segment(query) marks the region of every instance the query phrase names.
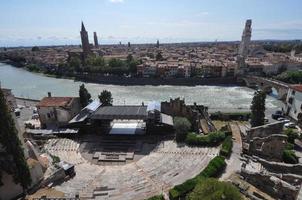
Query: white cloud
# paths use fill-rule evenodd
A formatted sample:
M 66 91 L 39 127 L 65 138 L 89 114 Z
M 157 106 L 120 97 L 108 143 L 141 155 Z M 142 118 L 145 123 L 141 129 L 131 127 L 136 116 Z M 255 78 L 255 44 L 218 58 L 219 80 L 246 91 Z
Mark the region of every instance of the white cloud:
M 123 0 L 110 0 L 111 3 L 123 3 L 125 1 Z

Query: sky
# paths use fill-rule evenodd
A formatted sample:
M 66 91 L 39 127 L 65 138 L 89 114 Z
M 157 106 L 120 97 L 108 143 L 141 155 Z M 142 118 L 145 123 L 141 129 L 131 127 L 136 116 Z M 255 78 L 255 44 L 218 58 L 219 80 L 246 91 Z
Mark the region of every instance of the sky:
M 0 46 L 23 46 L 46 45 L 59 45 L 80 44 L 80 37 L 79 33 L 82 20 L 88 32 L 90 41 L 93 41 L 93 31 L 97 32 L 100 44 L 115 44 L 119 42 L 126 43 L 155 43 L 158 38 L 161 43 L 178 42 L 229 41 L 235 41 L 240 40 L 246 18 L 253 20 L 252 40 L 275 39 L 281 40 L 292 39 L 302 39 L 302 0 L 0 0 Z

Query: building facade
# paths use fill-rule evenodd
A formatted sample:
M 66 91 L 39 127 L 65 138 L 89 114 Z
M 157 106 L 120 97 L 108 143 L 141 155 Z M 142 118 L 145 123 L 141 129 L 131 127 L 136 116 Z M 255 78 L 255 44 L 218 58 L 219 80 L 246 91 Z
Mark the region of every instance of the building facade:
M 286 115 L 287 115 L 298 122 L 300 126 L 302 123 L 302 85 L 293 85 L 289 88 L 288 92 L 284 108 L 283 109 Z
M 39 102 L 37 106 L 39 117 L 41 123 L 41 127 L 46 128 L 57 128 L 61 126 L 66 125 L 75 115 L 79 113 L 81 109 L 80 104 L 79 98 L 77 97 L 53 97 L 49 96 L 44 98 Z

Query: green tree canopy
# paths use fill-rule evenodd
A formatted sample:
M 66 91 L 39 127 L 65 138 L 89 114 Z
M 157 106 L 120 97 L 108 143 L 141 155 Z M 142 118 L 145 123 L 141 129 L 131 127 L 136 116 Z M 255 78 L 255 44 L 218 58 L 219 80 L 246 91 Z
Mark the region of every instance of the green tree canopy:
M 134 60 L 132 54 L 128 54 L 127 59 L 126 58 L 127 63 L 129 63 L 133 61 Z
M 163 56 L 162 56 L 161 52 L 158 52 L 156 56 L 156 61 L 162 61 L 163 60 Z
M 94 66 L 105 67 L 106 65 L 105 59 L 101 56 L 91 56 L 86 59 L 86 64 L 92 66 Z
M 40 50 L 38 46 L 34 46 L 33 48 L 32 46 L 32 51 L 40 51 Z
M 301 84 L 302 82 L 302 71 L 286 71 L 277 76 L 275 78 L 281 81 L 292 84 Z
M 242 200 L 243 198 L 237 188 L 230 183 L 225 182 L 221 182 L 216 179 L 212 178 L 208 178 L 200 182 L 189 195 L 187 198 L 189 200 Z
M 110 64 L 108 65 L 112 68 L 120 68 L 125 66 L 125 64 L 122 60 L 114 58 L 112 59 L 110 59 L 108 64 Z
M 80 103 L 82 108 L 86 107 L 89 103 L 90 101 L 91 103 L 91 95 L 85 87 L 85 86 L 86 85 L 82 84 L 79 89 L 79 93 Z
M 15 124 L 10 112 L 6 104 L 6 99 L 5 101 L 4 94 L 0 88 L 0 146 L 6 153 L 5 157 L 9 159 L 9 160 L 4 161 L 6 164 L 3 164 L 1 161 L 6 158 L 1 157 L 0 162 L 0 184 L 1 182 L 1 172 L 4 171 L 8 173 L 13 175 L 14 181 L 16 183 L 20 183 L 23 189 L 27 189 L 31 183 L 31 178 L 29 169 L 27 163 L 25 159 L 23 150 L 21 142 L 18 137 L 18 132 L 15 126 Z M 7 168 L 7 161 L 10 163 Z
M 284 150 L 283 153 L 283 160 L 285 163 L 296 164 L 300 161 L 297 159 L 300 159 L 296 156 L 294 151 L 292 150 Z
M 103 90 L 99 96 L 98 96 L 100 101 L 103 107 L 104 106 L 112 106 L 113 100 L 111 92 L 107 90 Z
M 298 139 L 299 137 L 298 133 L 296 132 L 292 129 L 288 129 L 284 131 L 286 132 L 285 133 L 288 137 L 287 141 L 292 144 L 296 144 L 294 143 L 295 139 Z
M 264 92 L 260 91 L 256 91 L 253 98 L 251 108 L 251 125 L 252 127 L 256 127 L 259 126 L 264 125 L 265 113 L 265 103 L 266 95 Z
M 188 133 L 191 128 L 191 124 L 190 122 L 187 118 L 181 117 L 175 117 L 174 120 L 174 127 L 176 134 L 176 140 L 177 142 L 181 142 L 185 141 L 186 138 Z
M 79 70 L 80 72 L 81 60 L 77 57 L 71 57 L 69 61 L 69 66 L 73 68 L 74 70 L 78 72 Z

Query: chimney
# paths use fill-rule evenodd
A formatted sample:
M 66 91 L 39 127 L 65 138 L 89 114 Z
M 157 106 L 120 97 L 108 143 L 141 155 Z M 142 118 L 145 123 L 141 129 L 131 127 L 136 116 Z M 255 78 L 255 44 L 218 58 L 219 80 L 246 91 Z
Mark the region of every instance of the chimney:
M 48 92 L 48 97 L 51 97 L 51 92 Z

